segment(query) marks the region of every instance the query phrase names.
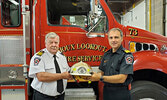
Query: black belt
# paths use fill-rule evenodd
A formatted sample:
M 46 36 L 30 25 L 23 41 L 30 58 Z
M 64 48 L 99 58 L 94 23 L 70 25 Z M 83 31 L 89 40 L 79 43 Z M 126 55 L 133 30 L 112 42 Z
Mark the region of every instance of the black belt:
M 105 83 L 104 86 L 105 87 L 111 88 L 109 87 L 114 88 L 125 88 L 129 90 L 128 86 L 123 84 L 115 84 Z
M 53 97 L 58 98 L 62 96 L 66 94 L 64 92 L 63 94 L 55 96 Z
M 66 94 L 64 93 L 60 95 L 52 96 L 51 96 L 38 92 L 40 91 L 34 90 L 34 94 L 36 91 L 38 94 L 46 96 L 55 98 L 55 99 L 60 97 L 64 95 Z
M 128 87 L 126 85 L 122 84 L 114 84 L 108 83 L 104 83 L 104 86 L 109 87 Z

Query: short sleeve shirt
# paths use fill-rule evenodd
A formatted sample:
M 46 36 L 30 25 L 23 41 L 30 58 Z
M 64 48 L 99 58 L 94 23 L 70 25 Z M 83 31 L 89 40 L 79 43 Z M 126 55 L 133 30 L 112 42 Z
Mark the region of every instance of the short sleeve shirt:
M 130 52 L 126 53 L 128 52 L 124 52 L 126 51 L 122 46 L 122 44 L 119 49 L 116 52 L 112 53 L 112 49 L 108 50 L 104 55 L 100 65 L 99 68 L 101 70 L 104 72 L 104 75 L 109 76 L 113 75 L 122 74 L 132 75 L 133 73 L 133 56 Z
M 36 78 L 36 73 L 43 72 L 56 73 L 56 69 L 54 63 L 54 59 L 53 54 L 51 54 L 46 48 L 40 51 L 44 52 L 43 53 L 42 55 L 38 55 L 38 53 L 37 53 L 32 57 L 30 62 L 29 77 L 33 78 L 33 80 L 31 84 L 32 88 L 33 88 L 38 91 L 42 93 L 50 96 L 55 96 L 60 94 L 57 91 L 57 81 L 49 82 L 42 82 L 38 81 L 37 76 Z M 70 69 L 67 62 L 66 57 L 64 55 L 63 56 L 59 50 L 56 55 L 56 58 L 60 68 L 61 72 L 62 74 L 62 72 L 66 72 L 70 70 Z M 63 79 L 64 91 L 67 85 L 67 80 L 65 79 Z

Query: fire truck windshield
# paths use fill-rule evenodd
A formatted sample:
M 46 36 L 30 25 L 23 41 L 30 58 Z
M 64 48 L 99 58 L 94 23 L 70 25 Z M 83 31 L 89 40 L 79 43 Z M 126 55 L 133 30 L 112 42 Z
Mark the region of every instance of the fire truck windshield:
M 6 27 L 9 26 L 19 26 L 20 24 L 20 15 L 21 17 L 20 12 L 20 3 L 19 5 L 20 1 L 21 0 L 1 0 L 2 14 L 1 12 L 2 20 L 1 24 Z
M 106 25 L 106 20 L 103 15 L 105 15 L 99 2 L 98 3 L 93 0 L 55 0 L 57 1 L 51 0 L 47 0 L 47 8 L 48 24 L 53 25 L 60 25 L 69 26 L 80 27 L 88 31 L 97 32 L 104 32 Z

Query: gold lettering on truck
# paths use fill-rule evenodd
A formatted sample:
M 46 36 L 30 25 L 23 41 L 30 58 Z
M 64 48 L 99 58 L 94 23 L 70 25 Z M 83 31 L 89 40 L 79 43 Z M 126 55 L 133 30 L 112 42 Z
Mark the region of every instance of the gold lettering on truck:
M 76 50 L 93 50 L 103 52 L 103 53 L 106 52 L 107 48 L 108 47 L 100 45 L 94 44 L 93 44 L 85 43 L 87 44 L 84 43 L 80 44 L 72 44 L 63 46 L 58 49 L 62 52 L 64 52 Z
M 137 29 L 129 28 L 130 34 L 131 35 L 137 36 L 138 34 L 138 30 Z

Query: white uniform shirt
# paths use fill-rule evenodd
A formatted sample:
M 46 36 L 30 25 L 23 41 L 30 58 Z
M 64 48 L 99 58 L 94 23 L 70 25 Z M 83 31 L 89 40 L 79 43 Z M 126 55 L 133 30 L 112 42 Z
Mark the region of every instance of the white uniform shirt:
M 53 54 L 52 54 L 45 48 L 44 50 L 43 48 L 44 53 L 40 56 L 36 54 L 32 57 L 30 62 L 29 77 L 33 78 L 33 80 L 31 84 L 32 88 L 42 93 L 47 95 L 52 96 L 60 95 L 61 94 L 57 92 L 57 81 L 49 82 L 44 82 L 38 81 L 37 76 L 36 78 L 36 73 L 43 72 L 56 73 L 56 71 L 55 67 Z M 60 68 L 61 71 L 62 72 L 60 73 L 69 71 L 70 68 L 69 67 L 67 63 L 66 57 L 64 55 L 63 56 L 59 50 L 56 54 L 56 58 Z M 63 79 L 63 83 L 64 89 L 64 91 L 67 85 L 67 80 L 65 79 Z

